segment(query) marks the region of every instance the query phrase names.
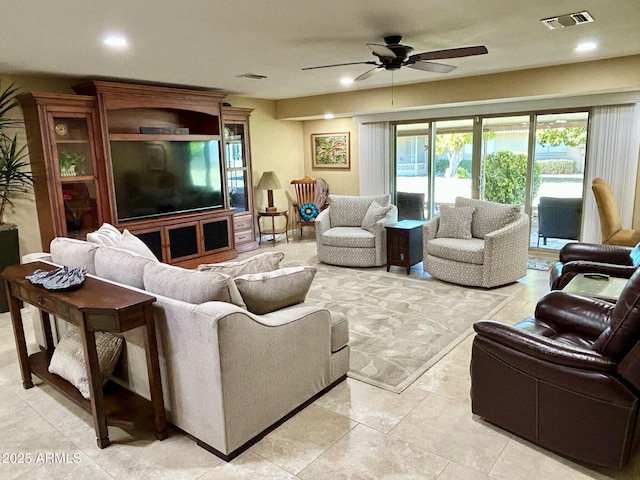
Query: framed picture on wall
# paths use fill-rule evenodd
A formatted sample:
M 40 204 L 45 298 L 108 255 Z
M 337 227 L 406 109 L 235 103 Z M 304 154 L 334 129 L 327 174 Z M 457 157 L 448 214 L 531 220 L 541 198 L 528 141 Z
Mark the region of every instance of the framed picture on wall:
M 341 133 L 331 133 L 311 134 L 312 150 L 312 167 L 315 169 L 350 169 L 350 135 L 348 131 Z

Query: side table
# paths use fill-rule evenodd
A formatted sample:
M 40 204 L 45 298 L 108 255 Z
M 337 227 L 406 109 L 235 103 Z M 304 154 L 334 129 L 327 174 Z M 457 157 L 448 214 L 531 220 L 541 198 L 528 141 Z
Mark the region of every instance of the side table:
M 579 295 L 591 296 L 608 300 L 617 301 L 622 291 L 628 282 L 628 278 L 607 277 L 609 278 L 592 278 L 581 273 L 573 278 L 562 290 L 562 291 Z
M 87 276 L 81 288 L 70 291 L 52 291 L 33 284 L 24 277 L 37 269 L 54 270 L 55 266 L 40 262 L 9 266 L 0 274 L 6 281 L 6 288 L 24 389 L 33 388 L 32 373 L 72 401 L 92 414 L 98 447 L 105 448 L 110 444 L 107 424 L 129 426 L 144 420 L 152 411 L 156 438 L 162 440 L 167 437 L 165 414 L 152 303 L 156 301 L 156 297 Z M 108 382 L 103 389 L 95 343 L 95 331 L 121 333 L 141 326 L 145 328 L 145 345 L 151 400 L 146 399 L 112 382 Z M 54 351 L 50 326 L 50 313 L 78 327 L 81 333 L 90 391 L 90 399 L 85 399 L 78 390 L 63 378 L 48 371 L 49 362 Z M 20 307 L 20 300 L 39 308 L 47 349 L 28 355 Z
M 387 262 L 386 267 L 388 272 L 391 265 L 405 267 L 407 275 L 409 275 L 411 266 L 420 262 L 423 260 L 423 248 L 422 244 L 423 236 L 422 226 L 427 222 L 415 220 L 403 220 L 392 225 L 386 226 L 387 248 Z
M 264 231 L 265 234 L 272 234 L 272 239 L 274 247 L 276 243 L 276 234 L 284 233 L 286 238 L 287 243 L 289 243 L 288 232 L 288 227 L 289 223 L 287 211 L 276 211 L 270 212 L 267 211 L 263 212 L 257 212 L 257 220 L 259 236 L 259 244 L 261 244 L 263 232 L 261 227 L 261 219 L 264 217 L 271 217 L 271 230 L 267 231 Z M 285 219 L 285 226 L 284 231 L 276 230 L 275 225 L 275 217 L 283 216 Z

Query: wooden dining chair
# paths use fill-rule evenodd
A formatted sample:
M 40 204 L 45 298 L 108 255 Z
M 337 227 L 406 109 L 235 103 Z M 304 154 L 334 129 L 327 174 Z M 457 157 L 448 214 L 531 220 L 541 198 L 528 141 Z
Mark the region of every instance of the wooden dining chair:
M 307 175 L 302 179 L 293 180 L 290 182 L 294 187 L 296 194 L 296 200 L 293 204 L 297 221 L 300 227 L 300 238 L 302 238 L 303 230 L 303 226 L 315 226 L 315 218 L 319 212 L 326 208 L 329 191 L 329 187 L 326 181 L 320 178 L 315 179 Z

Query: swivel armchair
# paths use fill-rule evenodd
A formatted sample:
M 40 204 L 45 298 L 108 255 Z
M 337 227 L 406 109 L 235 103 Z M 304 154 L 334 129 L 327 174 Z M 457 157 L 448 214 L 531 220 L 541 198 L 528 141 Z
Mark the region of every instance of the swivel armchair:
M 486 420 L 535 444 L 573 459 L 605 467 L 621 468 L 629 461 L 640 440 L 639 410 L 640 394 L 640 271 L 636 271 L 629 280 L 616 303 L 557 291 L 550 292 L 538 302 L 534 317 L 525 319 L 513 326 L 487 320 L 476 322 L 471 361 L 471 390 L 472 412 Z

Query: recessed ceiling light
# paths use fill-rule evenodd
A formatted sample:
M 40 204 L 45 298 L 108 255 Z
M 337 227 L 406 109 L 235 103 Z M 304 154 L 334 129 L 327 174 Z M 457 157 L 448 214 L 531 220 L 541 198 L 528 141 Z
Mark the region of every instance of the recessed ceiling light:
M 347 77 L 343 78 L 340 81 L 342 85 L 349 85 L 353 83 L 355 81 L 351 78 L 345 78 Z
M 597 48 L 597 44 L 594 42 L 585 42 L 580 44 L 576 47 L 576 51 L 586 51 L 593 50 Z
M 324 118 L 328 120 L 334 118 L 334 114 L 330 113 L 328 113 L 324 115 Z
M 104 44 L 110 47 L 117 48 L 124 48 L 128 46 L 128 42 L 127 38 L 122 35 L 118 34 L 110 34 L 105 36 L 103 40 Z

